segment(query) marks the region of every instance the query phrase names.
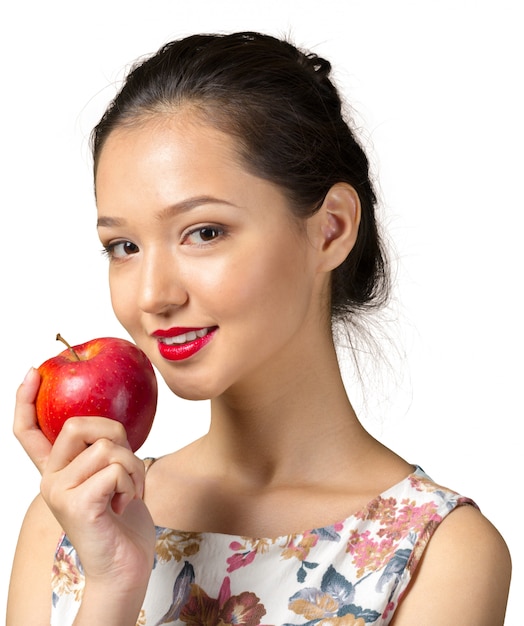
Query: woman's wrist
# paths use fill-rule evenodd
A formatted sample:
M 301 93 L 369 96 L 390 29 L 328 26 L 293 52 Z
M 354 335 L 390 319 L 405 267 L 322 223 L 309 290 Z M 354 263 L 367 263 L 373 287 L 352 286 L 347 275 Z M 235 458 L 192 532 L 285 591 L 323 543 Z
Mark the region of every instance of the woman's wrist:
M 147 587 L 147 580 L 141 585 L 123 590 L 115 589 L 114 580 L 110 583 L 101 581 L 86 581 L 82 601 L 73 626 L 91 626 L 95 624 L 104 624 L 104 626 L 135 626 L 139 617 Z

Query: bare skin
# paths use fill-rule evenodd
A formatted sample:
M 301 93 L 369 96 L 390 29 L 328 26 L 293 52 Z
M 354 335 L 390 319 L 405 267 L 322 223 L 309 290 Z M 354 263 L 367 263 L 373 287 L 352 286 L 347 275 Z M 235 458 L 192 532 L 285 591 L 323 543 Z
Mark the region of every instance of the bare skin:
M 229 137 L 182 115 L 173 121 L 155 120 L 111 134 L 102 152 L 97 177 L 100 240 L 111 252 L 110 279 L 113 307 L 118 319 L 157 366 L 168 386 L 176 393 L 192 399 L 211 398 L 211 427 L 202 439 L 155 462 L 145 476 L 143 463 L 131 453 L 120 425 L 104 418 L 70 419 L 52 448 L 36 425 L 34 399 L 40 381 L 33 370 L 18 391 L 14 432 L 42 474 L 42 487 L 24 522 L 13 567 L 7 625 L 48 626 L 50 613 L 49 573 L 57 541 L 63 528 L 74 543 L 86 573 L 86 593 L 74 625 L 135 626 L 152 565 L 155 524 L 180 530 L 217 532 L 256 537 L 281 536 L 343 520 L 413 471 L 413 467 L 370 436 L 362 427 L 350 403 L 340 374 L 325 302 L 330 273 L 352 249 L 358 228 L 359 206 L 355 192 L 348 185 L 334 185 L 320 209 L 298 234 L 282 192 L 241 168 Z M 443 521 L 394 620 L 395 626 L 448 626 L 451 615 L 459 615 L 463 626 L 492 626 L 503 622 L 510 572 L 509 554 L 501 536 L 477 510 L 464 506 Z M 204 350 L 181 363 L 162 358 L 154 331 L 175 326 L 219 329 Z M 210 239 L 200 237 L 203 224 Z M 421 623 L 420 615 L 432 615 Z
M 148 472 L 145 489 L 145 499 L 156 523 L 166 527 L 236 533 L 248 536 L 272 536 L 290 533 L 299 529 L 317 527 L 345 517 L 379 492 L 381 483 L 388 487 L 386 475 L 379 478 L 374 491 L 372 485 L 365 485 L 363 493 L 357 496 L 352 488 L 329 494 L 319 485 L 296 484 L 292 478 L 293 487 L 266 487 L 241 478 L 217 492 L 217 477 L 202 470 L 199 475 L 193 471 L 200 454 L 190 448 L 205 448 L 205 441 L 200 441 L 187 448 L 157 461 Z M 423 623 L 433 626 L 446 625 L 454 611 L 463 616 L 460 623 L 475 625 L 503 624 L 511 566 L 507 547 L 497 531 L 478 511 L 468 506 L 457 510 L 444 521 L 430 543 L 410 590 L 397 611 L 393 624 L 403 626 L 420 625 L 420 615 L 432 615 L 431 620 Z M 7 624 L 30 623 L 36 626 L 49 624 L 49 575 L 55 547 L 62 530 L 42 498 L 38 496 L 29 511 L 22 531 L 14 565 Z M 115 607 L 115 621 L 105 623 L 126 624 L 123 608 L 132 609 L 128 624 L 133 624 L 143 591 L 125 596 Z M 91 615 L 87 609 L 98 605 L 95 601 L 90 605 L 87 596 L 85 622 L 79 617 L 78 623 L 95 623 L 103 616 Z M 399 476 L 410 469 L 392 456 L 389 471 L 397 471 Z M 165 490 L 167 475 L 172 484 L 184 485 L 184 489 Z M 32 588 L 32 603 L 27 602 L 27 588 Z M 165 505 L 172 497 L 174 505 L 167 509 Z M 236 473 L 230 466 L 227 479 Z M 177 501 L 185 503 L 185 507 L 176 507 Z M 134 598 L 135 604 L 129 604 L 129 598 Z M 103 620 L 109 619 L 108 614 L 104 612 Z M 180 516 L 181 510 L 189 513 Z M 34 543 L 35 534 L 40 540 Z

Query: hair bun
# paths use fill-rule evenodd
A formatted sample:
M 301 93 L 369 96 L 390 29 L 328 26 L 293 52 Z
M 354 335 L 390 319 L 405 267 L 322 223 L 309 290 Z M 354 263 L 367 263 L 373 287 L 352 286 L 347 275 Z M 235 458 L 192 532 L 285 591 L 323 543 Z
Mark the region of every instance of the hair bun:
M 328 78 L 332 68 L 332 66 L 330 62 L 314 53 L 310 53 L 304 56 L 307 60 L 307 66 L 311 68 L 320 78 Z

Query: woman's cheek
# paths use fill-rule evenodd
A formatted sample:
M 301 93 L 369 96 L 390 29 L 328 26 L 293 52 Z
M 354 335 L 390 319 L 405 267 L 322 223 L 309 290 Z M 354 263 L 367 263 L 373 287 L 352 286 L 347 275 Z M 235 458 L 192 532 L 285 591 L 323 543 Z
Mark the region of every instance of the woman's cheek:
M 133 336 L 133 327 L 136 323 L 135 318 L 138 312 L 137 295 L 131 286 L 125 287 L 121 281 L 114 279 L 110 281 L 110 295 L 113 310 L 117 319 L 122 326 Z

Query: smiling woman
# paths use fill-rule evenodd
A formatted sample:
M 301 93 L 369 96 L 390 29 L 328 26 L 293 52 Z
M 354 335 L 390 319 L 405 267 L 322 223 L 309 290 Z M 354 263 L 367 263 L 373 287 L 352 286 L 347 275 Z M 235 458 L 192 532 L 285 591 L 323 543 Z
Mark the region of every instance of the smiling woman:
M 111 251 L 110 282 L 113 305 L 117 317 L 141 348 L 146 350 L 172 390 L 180 396 L 193 399 L 213 398 L 242 387 L 248 375 L 266 377 L 271 368 L 281 378 L 296 361 L 298 354 L 314 349 L 318 328 L 323 328 L 326 337 L 330 336 L 329 299 L 311 296 L 315 289 L 324 288 L 328 273 L 315 271 L 318 263 L 338 263 L 327 258 L 339 249 L 335 245 L 318 257 L 317 219 L 312 218 L 306 227 L 309 233 L 297 236 L 297 218 L 292 217 L 286 195 L 277 186 L 246 171 L 235 154 L 232 137 L 192 118 L 191 113 L 178 111 L 175 119 L 142 124 L 134 130 L 114 130 L 106 141 L 98 162 L 96 183 L 98 211 L 117 227 L 98 226 L 102 241 Z M 353 203 L 353 221 L 359 218 L 357 195 L 341 188 L 331 190 L 333 208 L 338 196 Z M 358 225 L 348 224 L 346 238 L 355 239 Z M 204 335 L 181 342 L 189 328 Z M 183 368 L 173 366 L 172 361 L 184 361 Z M 202 155 L 195 162 L 191 155 Z M 293 307 L 286 306 L 292 297 Z M 109 222 L 105 217 L 98 224 Z
M 471 499 L 441 485 L 374 439 L 361 425 L 343 384 L 334 339 L 336 326 L 344 324 L 353 338 L 360 318 L 388 300 L 388 266 L 375 214 L 376 199 L 366 156 L 346 118 L 326 60 L 282 40 L 249 31 L 225 35 L 198 35 L 174 41 L 132 68 L 123 87 L 94 130 L 92 137 L 99 235 L 108 256 L 111 297 L 115 316 L 156 366 L 169 388 L 182 398 L 211 400 L 210 429 L 202 438 L 176 450 L 177 425 L 173 423 L 173 453 L 142 463 L 131 451 L 122 432 L 102 416 L 78 420 L 77 427 L 62 432 L 52 448 L 34 426 L 34 403 L 39 377 L 31 371 L 18 392 L 14 431 L 42 473 L 42 488 L 24 523 L 13 569 L 7 625 L 27 624 L 133 626 L 172 624 L 335 624 L 339 626 L 449 624 L 451 615 L 464 626 L 503 624 L 511 565 L 505 542 Z M 32 588 L 32 602 L 27 603 L 27 584 Z

